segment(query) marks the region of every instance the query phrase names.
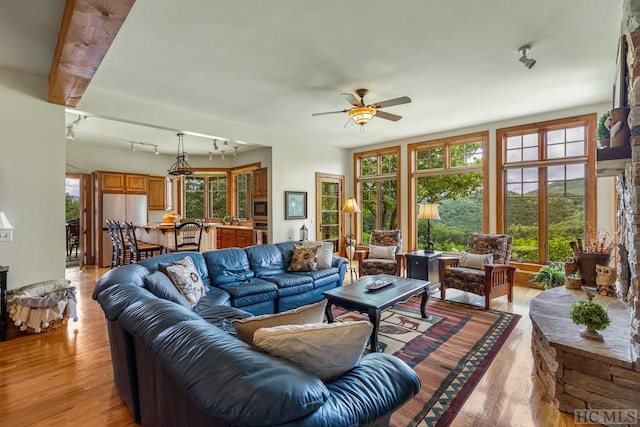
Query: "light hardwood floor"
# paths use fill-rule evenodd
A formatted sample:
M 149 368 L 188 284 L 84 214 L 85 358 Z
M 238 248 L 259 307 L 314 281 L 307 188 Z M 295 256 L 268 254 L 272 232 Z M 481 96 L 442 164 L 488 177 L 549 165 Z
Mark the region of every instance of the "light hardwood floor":
M 0 343 L 0 426 L 135 426 L 113 385 L 109 346 L 102 309 L 90 298 L 93 286 L 98 277 L 108 270 L 88 268 L 83 272 L 71 267 L 66 273 L 77 289 L 79 322 L 71 322 L 54 331 L 29 335 L 21 333 L 13 326 L 8 341 Z M 531 325 L 528 315 L 529 301 L 541 291 L 517 286 L 513 304 L 508 304 L 505 297 L 493 301 L 492 308 L 521 314 L 522 318 L 496 358 L 453 422 L 452 426 L 573 426 L 573 416 L 558 412 L 543 394 L 541 386 L 535 376 L 530 348 Z M 481 305 L 483 300 L 472 295 L 450 290 L 446 298 Z

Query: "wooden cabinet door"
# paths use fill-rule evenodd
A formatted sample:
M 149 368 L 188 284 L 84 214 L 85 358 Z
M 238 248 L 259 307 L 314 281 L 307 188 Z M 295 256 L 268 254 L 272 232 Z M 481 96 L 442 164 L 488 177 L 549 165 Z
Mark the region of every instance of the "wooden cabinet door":
M 147 182 L 148 184 L 148 206 L 149 210 L 166 210 L 166 182 L 164 177 L 149 177 Z
M 243 229 L 237 229 L 236 232 L 236 246 L 242 248 L 253 245 L 253 230 Z
M 123 173 L 107 172 L 98 172 L 99 187 L 100 191 L 113 192 L 125 192 L 125 182 Z
M 148 190 L 148 179 L 146 175 L 142 175 L 126 174 L 125 177 L 125 191 L 129 193 L 138 193 L 147 194 Z
M 266 167 L 257 170 L 253 172 L 253 198 L 265 198 L 268 196 L 267 181 L 267 168 Z

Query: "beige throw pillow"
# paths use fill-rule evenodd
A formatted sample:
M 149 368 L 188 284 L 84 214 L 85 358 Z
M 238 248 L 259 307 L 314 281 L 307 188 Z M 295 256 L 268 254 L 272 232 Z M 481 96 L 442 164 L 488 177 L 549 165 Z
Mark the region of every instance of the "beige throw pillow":
M 485 265 L 493 263 L 493 253 L 481 254 L 474 254 L 462 251 L 460 255 L 460 261 L 458 265 L 459 267 L 463 267 L 475 269 L 483 270 Z
M 182 261 L 169 264 L 160 264 L 159 267 L 171 280 L 188 302 L 192 308 L 196 305 L 202 296 L 207 292 L 203 282 L 194 265 L 190 257 L 185 257 Z
M 272 355 L 292 362 L 326 382 L 338 377 L 352 369 L 358 362 L 363 352 L 372 330 L 372 324 L 367 321 L 351 321 L 325 324 L 288 325 L 259 329 L 255 332 L 253 344 L 258 348 Z
M 321 301 L 279 313 L 255 316 L 238 320 L 233 320 L 233 325 L 236 331 L 238 338 L 247 343 L 252 344 L 255 331 L 261 328 L 278 326 L 283 325 L 297 325 L 311 323 L 323 323 L 327 299 Z
M 375 259 L 395 259 L 396 252 L 397 248 L 396 246 L 383 246 L 369 245 L 369 253 L 368 258 Z
M 320 246 L 318 245 L 309 246 L 299 245 L 295 245 L 290 265 L 287 270 L 292 271 L 305 272 L 317 270 L 317 263 L 316 259 L 318 250 Z
M 332 242 L 308 241 L 303 242 L 303 246 L 319 246 L 319 248 L 316 256 L 317 268 L 319 270 L 328 268 L 332 266 L 334 247 Z

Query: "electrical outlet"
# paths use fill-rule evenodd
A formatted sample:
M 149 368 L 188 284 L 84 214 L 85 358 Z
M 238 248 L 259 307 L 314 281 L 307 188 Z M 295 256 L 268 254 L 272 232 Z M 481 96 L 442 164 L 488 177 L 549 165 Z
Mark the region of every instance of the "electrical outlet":
M 0 230 L 0 242 L 11 242 L 12 240 L 12 230 Z

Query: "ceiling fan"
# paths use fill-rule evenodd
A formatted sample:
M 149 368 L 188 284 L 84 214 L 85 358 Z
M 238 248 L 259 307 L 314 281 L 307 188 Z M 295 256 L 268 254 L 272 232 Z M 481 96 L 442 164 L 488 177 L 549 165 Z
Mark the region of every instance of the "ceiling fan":
M 375 116 L 388 120 L 395 121 L 399 120 L 403 117 L 380 110 L 380 108 L 409 103 L 412 102 L 410 98 L 405 96 L 373 103 L 367 105 L 364 101 L 364 97 L 368 93 L 368 89 L 358 89 L 354 92 L 360 97 L 359 101 L 352 93 L 341 93 L 342 97 L 354 107 L 350 109 L 318 113 L 313 113 L 312 116 L 340 113 L 348 113 L 350 120 L 359 125 L 364 126 Z

